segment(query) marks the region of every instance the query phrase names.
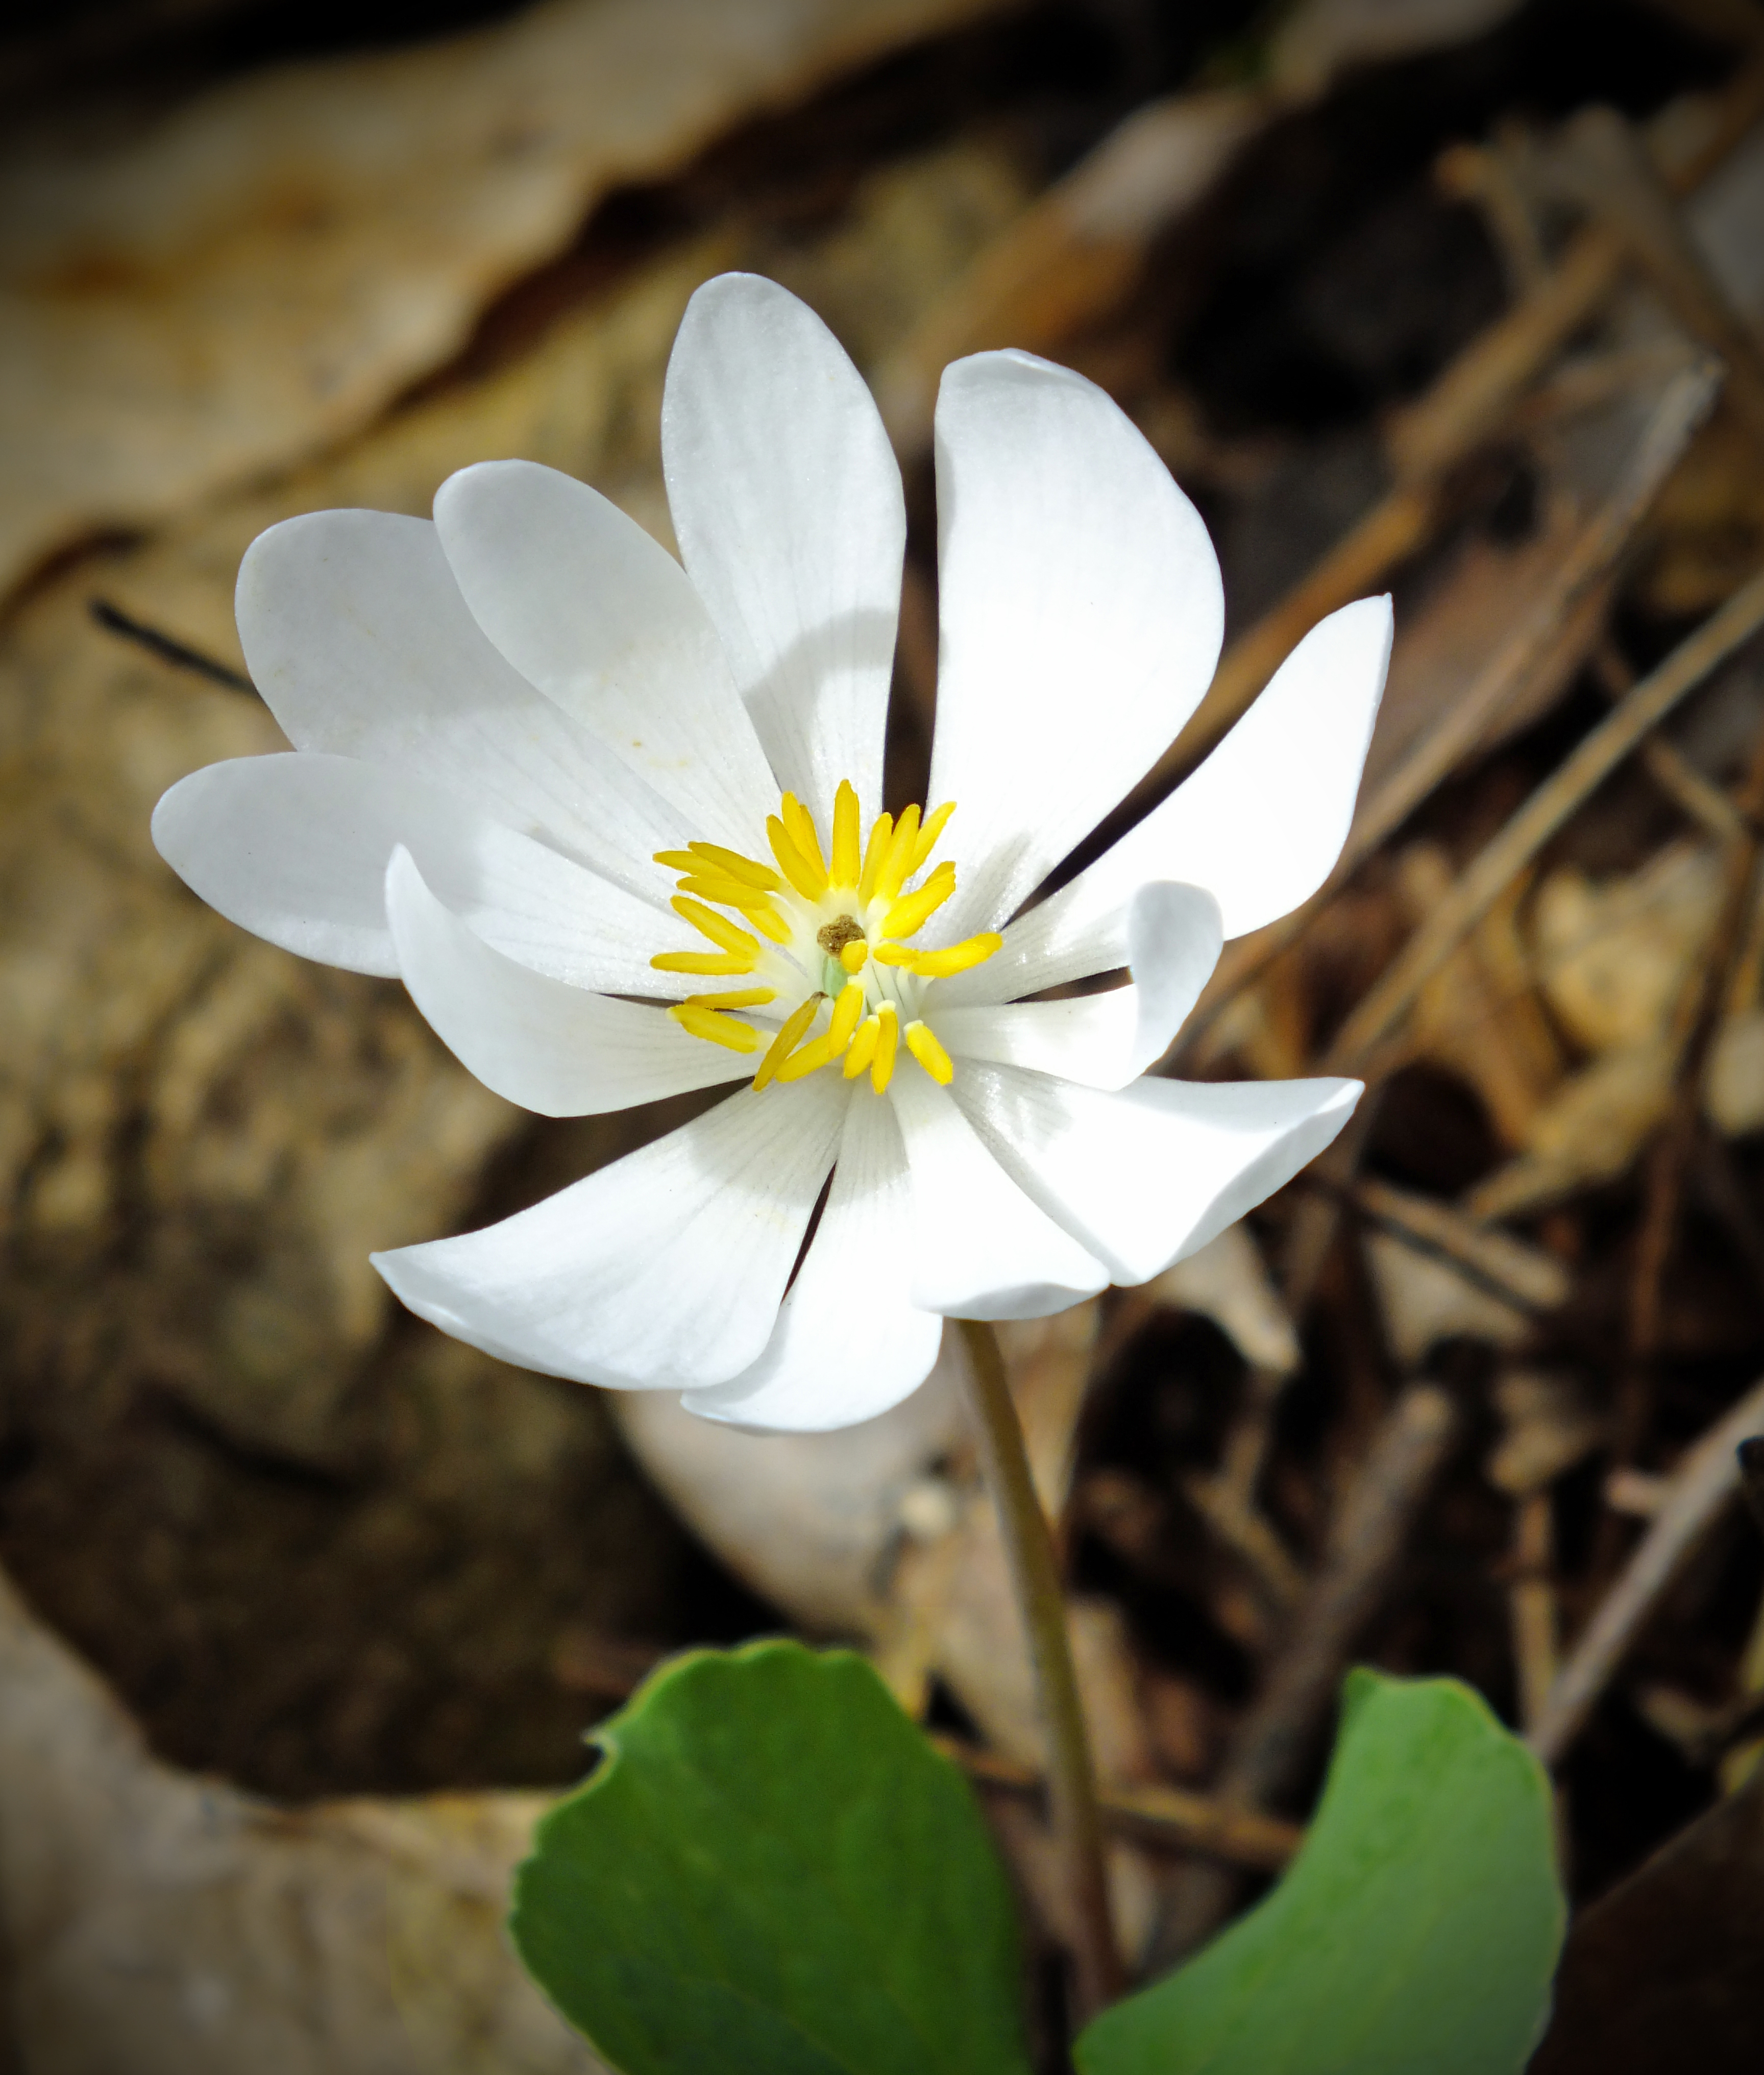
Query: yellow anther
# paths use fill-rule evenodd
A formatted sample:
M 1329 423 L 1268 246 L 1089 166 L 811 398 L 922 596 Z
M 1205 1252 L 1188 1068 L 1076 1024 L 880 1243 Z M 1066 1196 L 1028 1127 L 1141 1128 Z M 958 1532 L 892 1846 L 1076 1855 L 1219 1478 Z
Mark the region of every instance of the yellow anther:
M 919 889 L 894 901 L 888 910 L 883 923 L 883 930 L 888 938 L 906 938 L 914 934 L 956 889 L 956 872 L 953 863 L 946 860 L 938 865 Z
M 885 1002 L 878 1009 L 879 1030 L 871 1066 L 872 1086 L 877 1094 L 885 1091 L 892 1078 L 896 1055 L 899 1034 L 898 1015 L 892 1004 Z
M 781 945 L 790 942 L 789 927 L 772 902 L 752 888 L 729 880 L 689 876 L 678 881 L 681 893 L 736 908 L 748 922 L 773 942 Z
M 781 870 L 796 891 L 806 901 L 818 901 L 827 890 L 824 869 L 818 871 L 801 852 L 781 820 L 776 816 L 768 818 L 767 831 L 770 844 Z
M 721 976 L 749 974 L 754 970 L 756 958 L 739 954 L 673 952 L 654 955 L 649 962 L 652 968 L 661 971 L 703 976 Z
M 677 872 L 697 872 L 704 870 L 704 860 L 689 851 L 665 851 L 653 854 L 653 860 Z
M 783 880 L 768 867 L 740 853 L 710 843 L 694 841 L 689 847 L 693 863 L 685 868 L 702 872 L 707 867 L 763 893 L 773 893 L 783 891 Z
M 942 803 L 925 819 L 917 841 L 912 861 L 906 876 L 909 877 L 921 868 L 928 859 L 955 810 L 956 803 L 952 801 Z
M 846 1053 L 843 1065 L 843 1077 L 848 1079 L 855 1079 L 870 1066 L 877 1047 L 880 1030 L 880 1018 L 873 1013 L 860 1023 Z
M 828 1035 L 837 1051 L 844 1050 L 864 1013 L 865 991 L 861 983 L 855 980 L 848 982 L 839 995 L 832 1014 Z
M 825 1033 L 802 1046 L 777 1066 L 774 1077 L 782 1084 L 803 1078 L 830 1062 L 844 1047 L 835 1046 L 830 1033 Z
M 753 936 L 702 903 L 685 897 L 677 896 L 669 902 L 674 911 L 712 942 L 729 951 L 757 959 L 760 946 Z
M 906 1046 L 931 1078 L 941 1085 L 948 1086 L 954 1076 L 954 1065 L 951 1058 L 928 1025 L 920 1019 L 908 1024 L 901 1035 Z
M 860 972 L 868 961 L 869 952 L 868 943 L 861 938 L 846 943 L 839 953 L 839 962 L 847 972 L 854 975 Z
M 877 878 L 887 858 L 893 829 L 893 818 L 889 813 L 880 813 L 872 829 L 866 848 L 859 885 L 859 904 L 868 903 L 874 896 Z
M 836 793 L 834 810 L 830 880 L 834 888 L 856 887 L 861 870 L 859 798 L 848 781 L 842 780 Z
M 790 792 L 782 795 L 781 812 L 784 824 L 798 851 L 814 868 L 825 883 L 828 870 L 821 850 L 818 836 L 811 812 Z
M 824 997 L 818 994 L 809 997 L 787 1019 L 773 1039 L 756 1072 L 753 1084 L 756 1090 L 764 1089 L 775 1076 L 779 1067 L 810 1028 Z
M 784 917 L 772 903 L 762 898 L 750 897 L 749 900 L 742 904 L 739 910 L 744 920 L 774 942 L 781 946 L 789 944 L 791 940 L 790 927 Z
M 716 1010 L 732 1010 L 765 1005 L 776 999 L 776 989 L 764 986 L 720 993 L 698 993 L 687 996 L 682 1005 Z
M 666 1013 L 692 1036 L 719 1045 L 739 1054 L 749 1054 L 758 1049 L 761 1041 L 758 1031 L 735 1017 L 689 1002 L 672 1005 Z
M 878 963 L 904 968 L 921 977 L 946 977 L 980 964 L 1001 948 L 1002 938 L 997 933 L 982 933 L 943 950 L 922 951 L 894 943 L 876 945 L 872 953 Z
M 919 810 L 916 806 L 909 806 L 896 822 L 886 857 L 875 881 L 874 897 L 891 902 L 897 898 L 911 868 L 911 862 L 919 835 Z

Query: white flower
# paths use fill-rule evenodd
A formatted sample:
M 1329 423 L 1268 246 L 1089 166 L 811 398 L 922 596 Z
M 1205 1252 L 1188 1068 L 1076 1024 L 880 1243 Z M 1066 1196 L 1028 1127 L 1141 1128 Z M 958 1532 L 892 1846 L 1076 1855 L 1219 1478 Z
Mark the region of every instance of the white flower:
M 748 1083 L 699 1119 L 499 1225 L 375 1257 L 402 1301 L 445 1330 L 516 1365 L 607 1386 L 678 1389 L 694 1411 L 763 1427 L 817 1430 L 871 1418 L 909 1393 L 932 1366 L 944 1316 L 1035 1316 L 1161 1272 L 1253 1207 L 1334 1138 L 1360 1091 L 1344 1080 L 1215 1085 L 1149 1078 L 1229 938 L 1277 917 L 1322 882 L 1344 839 L 1389 651 L 1388 602 L 1354 604 L 1320 624 L 1208 761 L 1137 829 L 1042 905 L 1009 917 L 1153 763 L 1206 690 L 1222 640 L 1221 582 L 1202 522 L 1127 417 L 1084 379 L 1019 352 L 980 354 L 946 371 L 936 415 L 942 628 L 930 814 L 876 815 L 905 529 L 898 470 L 863 382 L 819 320 L 771 283 L 729 275 L 694 297 L 671 359 L 662 419 L 666 483 L 685 568 L 591 488 L 520 461 L 468 467 L 441 486 L 433 522 L 365 512 L 323 512 L 272 528 L 244 558 L 237 609 L 251 671 L 296 751 L 211 766 L 171 789 L 153 822 L 162 855 L 224 915 L 293 951 L 359 971 L 399 975 L 443 1041 L 492 1090 L 546 1115 L 593 1114 L 735 1079 Z M 1131 983 L 1074 1000 L 1023 997 L 1130 965 Z

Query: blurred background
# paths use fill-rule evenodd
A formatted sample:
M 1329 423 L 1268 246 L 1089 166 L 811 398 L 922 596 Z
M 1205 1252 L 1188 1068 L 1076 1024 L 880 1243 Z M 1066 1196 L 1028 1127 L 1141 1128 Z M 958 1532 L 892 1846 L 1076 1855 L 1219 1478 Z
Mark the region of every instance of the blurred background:
M 656 413 L 674 328 L 692 291 L 731 267 L 763 272 L 830 324 L 877 393 L 906 475 L 911 525 L 889 764 L 892 805 L 921 796 L 934 703 L 936 572 L 929 433 L 938 370 L 962 353 L 1018 344 L 1083 369 L 1120 401 L 1196 500 L 1225 572 L 1229 646 L 1214 692 L 1126 810 L 1166 791 L 1243 709 L 1288 648 L 1336 604 L 1387 587 L 1397 598 L 1397 652 L 1347 870 L 1291 924 L 1233 946 L 1168 1068 L 1195 1079 L 1352 1071 L 1373 1091 L 1320 1170 L 1149 1288 L 1012 1332 L 1008 1348 L 1045 1495 L 1060 1518 L 1099 1760 L 1111 1784 L 1119 1905 L 1147 1965 L 1189 1949 L 1264 1886 L 1291 1852 L 1326 1750 L 1340 1674 L 1355 1659 L 1472 1681 L 1559 1766 L 1571 1887 L 1581 1903 L 1642 1896 L 1586 1964 L 1633 1986 L 1652 1965 L 1683 1972 L 1647 1889 L 1621 1884 L 1676 1833 L 1723 1869 L 1674 1906 L 1687 1946 L 1716 1969 L 1716 2031 L 1684 2059 L 1648 2059 L 1566 1996 L 1551 2067 L 1754 2066 L 1762 2034 L 1733 2013 L 1733 1924 L 1764 1908 L 1764 1852 L 1707 1824 L 1745 1800 L 1764 1733 L 1764 1541 L 1746 1521 L 1733 1443 L 1764 1428 L 1764 13 L 1752 0 L 85 0 L 11 10 L 0 27 L 0 2069 L 105 2074 L 589 2068 L 527 1989 L 495 1924 L 538 1801 L 583 1769 L 582 1734 L 669 1650 L 789 1628 L 870 1649 L 900 1694 L 962 1754 L 986 1795 L 1041 1955 L 1031 2004 L 1050 2023 L 1060 1899 L 1049 1891 L 1033 1790 L 1038 1736 L 990 1516 L 942 1374 L 898 1415 L 817 1441 L 763 1441 L 508 1369 L 412 1319 L 379 1285 L 369 1250 L 488 1223 L 691 1113 L 545 1122 L 487 1094 L 449 1058 L 396 986 L 304 963 L 244 935 L 195 901 L 147 836 L 154 801 L 199 764 L 284 746 L 246 676 L 230 615 L 240 554 L 265 526 L 345 504 L 425 514 L 438 483 L 489 457 L 525 456 L 595 484 L 670 546 Z

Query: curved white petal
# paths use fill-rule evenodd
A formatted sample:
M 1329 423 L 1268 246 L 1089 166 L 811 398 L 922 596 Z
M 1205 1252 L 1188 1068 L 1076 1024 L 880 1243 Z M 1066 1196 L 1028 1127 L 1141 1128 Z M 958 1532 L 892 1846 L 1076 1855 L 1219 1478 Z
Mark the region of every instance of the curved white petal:
M 1060 1311 L 1101 1290 L 1109 1278 L 1105 1268 L 1032 1202 L 992 1158 L 951 1096 L 910 1062 L 904 1060 L 889 1088 L 905 1145 L 913 1199 L 909 1294 L 914 1307 L 950 1316 L 991 1319 L 1044 1316 Z M 971 1066 L 957 1077 L 1009 1071 Z
M 685 1396 L 686 1408 L 710 1419 L 771 1431 L 820 1431 L 858 1424 L 888 1410 L 919 1386 L 938 1361 L 942 1318 L 908 1304 L 913 1207 L 905 1149 L 892 1104 L 860 1088 L 847 1109 L 829 1197 L 803 1265 L 784 1301 L 772 1338 L 757 1363 L 727 1385 Z
M 780 785 L 797 792 L 828 828 L 837 785 L 848 778 L 871 812 L 880 806 L 884 734 L 901 586 L 906 520 L 900 473 L 870 392 L 826 325 L 793 294 L 758 275 L 728 273 L 700 287 L 686 309 L 669 362 L 662 416 L 662 450 L 670 507 L 685 565 L 720 634 L 735 678 Z
M 1128 1286 L 1143 1282 L 1194 1252 L 1273 1192 L 1331 1142 L 1351 1115 L 1362 1088 L 1357 1081 L 1323 1079 L 1265 1083 L 1193 1083 L 1149 1078 L 1119 1093 L 1103 1093 L 1010 1067 L 974 1065 L 959 1075 L 953 1092 L 981 1138 L 1025 1193 L 1108 1265 L 1113 1280 Z
M 585 483 L 535 462 L 503 461 L 478 464 L 456 473 L 439 488 L 433 508 L 442 548 L 473 616 L 513 667 L 595 735 L 685 817 L 694 835 L 750 850 L 776 803 L 777 789 L 732 681 L 714 629 L 682 567 L 625 513 Z
M 1218 906 L 1210 894 L 1195 887 L 1156 884 L 1140 888 L 1130 904 L 1127 930 L 1133 984 L 1109 992 L 1070 1000 L 942 1006 L 934 982 L 925 1011 L 945 1048 L 955 1056 L 1029 1068 L 1101 1089 L 1123 1088 L 1157 1062 L 1193 1008 L 1217 960 L 1221 943 Z
M 942 636 L 930 802 L 958 801 L 949 848 L 963 863 L 959 890 L 938 918 L 942 942 L 1000 922 L 1144 774 L 1196 706 L 1214 672 L 1224 622 L 1218 561 L 1200 519 L 1148 444 L 1107 394 L 1080 376 L 1018 351 L 976 354 L 945 370 L 935 416 Z
M 252 542 L 241 564 L 235 597 L 239 632 L 255 684 L 296 748 L 349 756 L 445 783 L 517 830 L 548 838 L 601 873 L 665 909 L 669 887 L 652 855 L 696 834 L 599 740 L 514 669 L 472 618 L 430 521 L 374 511 L 337 510 L 295 517 L 271 528 Z
M 764 1349 L 816 1199 L 834 1158 L 848 1086 L 822 1074 L 787 1088 L 737 1092 L 704 1116 L 531 1208 L 481 1232 L 373 1255 L 373 1264 L 405 1306 L 449 1334 L 496 1357 L 541 1373 L 614 1388 L 695 1390 L 726 1381 L 752 1365 Z
M 1121 962 L 1124 903 L 1147 879 L 1183 880 L 1209 888 L 1219 900 L 1228 940 L 1265 926 L 1306 901 L 1327 877 L 1346 839 L 1385 677 L 1391 643 L 1390 601 L 1384 596 L 1358 601 L 1325 618 L 1294 649 L 1258 699 L 1201 766 L 1168 799 L 1071 883 L 1006 930 L 1004 946 L 974 975 L 998 969 L 992 984 L 1047 986 L 1110 968 Z
M 386 876 L 386 912 L 405 985 L 424 1017 L 462 1063 L 491 1091 L 527 1109 L 552 1116 L 598 1114 L 749 1076 L 755 1062 L 721 1046 L 693 1038 L 659 1009 L 587 991 L 532 971 L 489 946 L 431 893 L 408 850 L 395 849 Z
M 582 988 L 668 996 L 683 995 L 704 983 L 651 970 L 653 952 L 703 947 L 680 918 L 659 912 L 542 843 L 511 830 L 458 795 L 423 779 L 338 756 L 296 752 L 242 759 L 203 768 L 170 788 L 155 809 L 151 834 L 162 856 L 197 893 L 230 920 L 287 950 L 349 970 L 395 977 L 400 967 L 385 916 L 386 868 L 395 847 L 407 847 L 437 894 L 488 942 L 523 963 Z

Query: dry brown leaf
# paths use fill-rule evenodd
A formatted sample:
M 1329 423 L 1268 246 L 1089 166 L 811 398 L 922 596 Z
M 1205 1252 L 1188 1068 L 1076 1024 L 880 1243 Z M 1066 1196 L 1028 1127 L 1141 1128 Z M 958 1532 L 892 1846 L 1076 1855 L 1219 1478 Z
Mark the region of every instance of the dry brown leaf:
M 1284 1376 L 1295 1373 L 1302 1359 L 1296 1331 L 1251 1232 L 1242 1222 L 1229 1227 L 1202 1249 L 1157 1276 L 1139 1293 L 1155 1305 L 1197 1313 L 1212 1319 L 1251 1366 Z
M 342 1802 L 286 1811 L 155 1762 L 113 1697 L 0 1579 L 0 1901 L 7 1954 L 9 2015 L 23 2063 L 35 2075 L 590 2075 L 601 2065 L 528 1982 L 501 1932 L 510 1878 L 545 1799 L 533 1794 L 460 1795 L 404 1802 Z
M 1385 1232 L 1373 1231 L 1366 1235 L 1365 1248 L 1392 1352 L 1406 1370 L 1418 1369 L 1430 1348 L 1440 1340 L 1460 1336 L 1479 1338 L 1501 1348 L 1519 1344 L 1530 1332 L 1529 1315 L 1472 1281 L 1453 1264 L 1420 1252 Z
M 104 155 L 38 158 L 0 170 L 0 592 L 57 546 L 93 531 L 154 524 L 223 486 L 286 464 L 362 428 L 402 389 L 457 352 L 490 296 L 566 245 L 594 199 L 616 184 L 663 175 L 741 116 L 797 97 L 843 68 L 989 11 L 992 0 L 551 0 L 504 24 L 425 47 L 282 66 L 217 89 L 175 113 L 146 138 Z

